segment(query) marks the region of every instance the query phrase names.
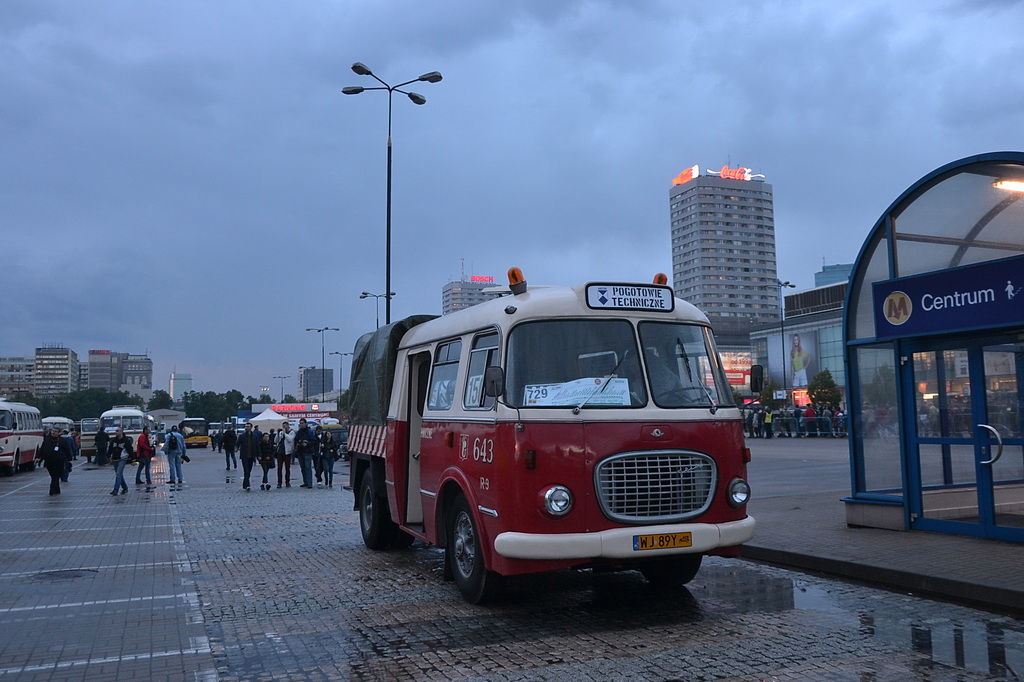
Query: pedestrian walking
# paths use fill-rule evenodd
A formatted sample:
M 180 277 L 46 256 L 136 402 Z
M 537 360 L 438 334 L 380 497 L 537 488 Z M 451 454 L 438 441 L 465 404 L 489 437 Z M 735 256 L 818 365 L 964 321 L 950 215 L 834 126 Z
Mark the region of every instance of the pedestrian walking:
M 279 433 L 275 446 L 277 469 L 277 487 L 282 488 L 282 477 L 286 487 L 291 487 L 290 482 L 290 471 L 295 445 L 295 432 L 291 430 L 290 422 L 284 422 L 283 429 Z
M 243 478 L 242 487 L 247 493 L 250 489 L 250 478 L 253 465 L 260 453 L 260 438 L 254 431 L 251 423 L 246 423 L 245 430 L 238 438 L 238 454 L 243 466 Z
M 108 446 L 109 457 L 115 468 L 115 478 L 114 487 L 109 495 L 117 496 L 120 488 L 120 494 L 127 494 L 128 488 L 124 478 L 124 468 L 135 459 L 135 450 L 133 446 L 132 439 L 125 434 L 123 428 L 119 426 L 115 431 L 114 437 L 110 439 Z
M 98 466 L 104 466 L 108 463 L 107 451 L 110 438 L 109 435 L 105 429 L 101 427 L 97 432 L 95 438 L 96 453 L 95 458 L 95 464 Z
M 316 441 L 313 452 L 313 465 L 318 486 L 323 484 L 323 468 L 322 455 L 323 431 L 321 426 L 317 425 L 314 430 Z
M 269 433 L 265 433 L 261 439 L 260 446 L 259 461 L 263 471 L 263 476 L 261 486 L 261 490 L 269 491 L 271 488 L 269 481 L 269 471 L 275 466 L 275 456 L 273 443 Z
M 178 425 L 173 425 L 170 430 L 165 436 L 163 451 L 167 456 L 168 462 L 168 484 L 172 486 L 183 484 L 182 462 L 186 446 L 184 438 L 178 430 Z
M 45 467 L 50 476 L 49 496 L 61 494 L 60 483 L 64 476 L 65 466 L 71 457 L 72 453 L 70 446 L 65 440 L 61 438 L 60 431 L 57 427 L 53 427 L 50 431 L 45 434 L 42 444 L 36 455 L 36 463 Z
M 155 453 L 155 449 L 150 440 L 150 426 L 145 426 L 141 435 L 136 442 L 136 450 L 138 461 L 138 467 L 136 471 L 135 482 L 136 485 L 142 485 L 142 473 L 145 472 L 145 481 L 146 485 L 151 485 L 151 462 Z
M 295 437 L 295 453 L 299 459 L 303 482 L 300 487 L 309 488 L 313 488 L 313 457 L 315 449 L 318 444 L 314 430 L 308 427 L 306 419 L 299 419 L 299 427 Z
M 64 482 L 68 482 L 70 473 L 73 467 L 72 460 L 76 459 L 78 454 L 78 447 L 72 435 L 67 429 L 62 429 L 60 437 L 67 442 L 67 444 L 72 454 L 70 458 L 66 458 L 65 462 L 64 471 L 61 480 Z
M 224 449 L 226 464 L 226 470 L 230 471 L 233 463 L 236 470 L 238 464 L 235 452 L 237 440 L 237 435 L 234 428 L 229 428 L 224 431 L 221 441 Z
M 324 482 L 327 488 L 333 488 L 334 464 L 338 457 L 339 452 L 338 447 L 338 442 L 334 440 L 333 434 L 329 431 L 324 433 L 321 443 L 321 456 Z

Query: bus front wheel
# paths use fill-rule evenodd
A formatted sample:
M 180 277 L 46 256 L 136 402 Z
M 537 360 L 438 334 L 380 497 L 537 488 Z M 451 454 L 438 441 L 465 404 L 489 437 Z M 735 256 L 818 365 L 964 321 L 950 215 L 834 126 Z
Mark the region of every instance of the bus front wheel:
M 446 551 L 449 569 L 457 587 L 465 600 L 474 605 L 492 601 L 499 595 L 501 576 L 487 569 L 484 563 L 481 540 L 470 506 L 464 496 L 460 495 L 453 504 L 448 524 L 448 540 Z

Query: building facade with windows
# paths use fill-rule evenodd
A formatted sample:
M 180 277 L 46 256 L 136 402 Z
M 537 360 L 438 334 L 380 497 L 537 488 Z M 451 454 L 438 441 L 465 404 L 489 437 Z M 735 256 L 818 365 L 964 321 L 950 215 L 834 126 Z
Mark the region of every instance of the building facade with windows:
M 34 393 L 35 356 L 0 356 L 0 398 L 11 398 L 20 394 Z
M 298 388 L 299 396 L 304 402 L 313 398 L 322 399 L 324 395 L 334 390 L 333 369 L 325 369 L 310 367 L 301 367 L 298 374 Z
M 51 398 L 61 396 L 71 392 L 79 390 L 79 378 L 80 374 L 78 354 L 74 351 L 65 347 L 61 344 L 51 343 L 35 349 L 34 382 L 34 395 L 38 398 Z
M 442 288 L 442 315 L 458 311 L 492 299 L 498 295 L 485 290 L 496 287 L 494 277 L 490 276 L 472 276 L 468 278 L 464 276 L 460 281 L 450 282 Z
M 743 167 L 700 170 L 700 166 L 692 166 L 675 177 L 670 192 L 670 211 L 673 287 L 675 295 L 695 305 L 707 315 L 714 328 L 719 350 L 731 385 L 742 394 L 749 386 L 749 368 L 752 363 L 750 333 L 755 327 L 779 322 L 780 316 L 780 291 L 777 277 L 772 186 L 764 181 L 764 176 Z

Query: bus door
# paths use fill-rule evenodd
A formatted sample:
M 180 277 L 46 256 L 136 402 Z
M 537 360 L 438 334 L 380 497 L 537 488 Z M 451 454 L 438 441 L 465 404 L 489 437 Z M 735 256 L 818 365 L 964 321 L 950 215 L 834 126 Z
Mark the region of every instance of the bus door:
M 406 465 L 400 475 L 404 473 L 405 506 L 403 518 L 406 525 L 423 528 L 423 506 L 420 490 L 420 472 L 422 429 L 423 415 L 427 397 L 431 364 L 431 357 L 429 351 L 408 355 L 408 378 L 409 384 L 407 392 L 409 404 L 407 405 L 408 423 L 408 430 L 406 454 Z
M 908 486 L 912 528 L 986 537 L 1019 542 L 1024 540 L 1024 433 L 1020 419 L 1024 406 L 1024 343 L 1019 335 L 945 342 L 924 341 L 905 344 L 901 371 L 904 377 L 908 458 Z

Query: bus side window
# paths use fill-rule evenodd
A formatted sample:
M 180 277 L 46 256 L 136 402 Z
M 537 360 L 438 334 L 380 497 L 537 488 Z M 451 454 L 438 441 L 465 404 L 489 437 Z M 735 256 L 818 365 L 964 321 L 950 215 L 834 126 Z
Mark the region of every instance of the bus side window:
M 438 346 L 431 375 L 431 379 L 427 410 L 444 411 L 451 409 L 455 393 L 455 384 L 458 373 L 459 359 L 461 352 L 461 339 Z
M 488 333 L 479 336 L 474 339 L 469 361 L 463 406 L 468 409 L 480 409 L 489 410 L 493 408 L 495 401 L 494 396 L 486 396 L 483 387 L 486 367 L 498 365 L 498 333 Z

